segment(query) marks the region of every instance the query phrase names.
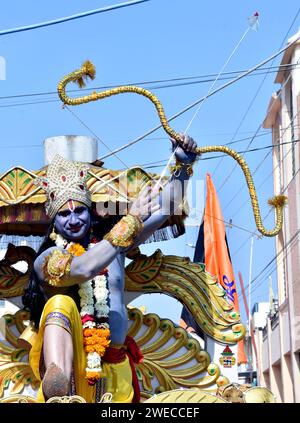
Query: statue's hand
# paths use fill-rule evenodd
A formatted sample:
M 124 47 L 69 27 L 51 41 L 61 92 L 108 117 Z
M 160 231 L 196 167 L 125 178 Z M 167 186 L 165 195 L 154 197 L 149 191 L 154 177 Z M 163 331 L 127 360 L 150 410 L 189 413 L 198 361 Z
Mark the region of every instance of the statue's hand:
M 175 156 L 177 160 L 183 163 L 191 163 L 195 161 L 197 156 L 196 150 L 197 146 L 197 143 L 189 135 L 180 133 L 181 139 L 183 140 L 183 144 L 181 145 L 175 140 L 171 138 L 170 139 L 172 143 L 172 148 L 173 152 L 176 148 Z
M 153 188 L 150 186 L 146 186 L 139 194 L 139 195 L 131 204 L 129 208 L 129 212 L 130 214 L 138 217 L 144 221 L 152 214 L 160 208 L 158 196 L 159 190 L 158 188 Z

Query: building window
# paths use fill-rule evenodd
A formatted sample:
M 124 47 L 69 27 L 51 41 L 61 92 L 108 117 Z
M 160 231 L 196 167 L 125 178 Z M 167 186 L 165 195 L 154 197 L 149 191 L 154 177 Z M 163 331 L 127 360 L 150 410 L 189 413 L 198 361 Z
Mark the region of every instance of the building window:
M 276 175 L 277 177 L 278 175 L 278 181 L 279 187 L 277 188 L 281 191 L 283 191 L 282 175 L 282 171 L 281 146 L 282 141 L 280 133 L 280 123 L 277 117 L 277 121 L 276 123 L 272 128 L 273 134 L 274 154 L 276 166 L 274 168 L 274 179 Z
M 295 121 L 293 102 L 293 96 L 292 81 L 290 80 L 287 87 L 288 93 L 288 100 L 287 105 L 289 120 L 291 139 L 292 145 L 291 143 L 292 164 L 292 177 L 294 177 L 296 172 L 296 168 L 295 137 L 295 130 L 294 119 Z

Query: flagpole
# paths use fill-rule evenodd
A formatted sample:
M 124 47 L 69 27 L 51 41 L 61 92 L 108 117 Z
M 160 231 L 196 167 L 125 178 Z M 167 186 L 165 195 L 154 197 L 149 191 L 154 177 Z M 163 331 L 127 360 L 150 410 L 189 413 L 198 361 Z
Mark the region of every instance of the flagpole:
M 251 328 L 251 289 L 252 275 L 252 271 L 253 253 L 253 246 L 254 238 L 252 235 L 251 240 L 250 252 L 249 271 L 248 292 L 248 305 L 249 309 L 248 318 L 248 332 L 250 336 Z
M 253 254 L 253 248 L 254 238 L 252 235 L 251 240 L 250 252 L 249 269 L 249 273 L 248 292 L 248 310 L 249 308 L 248 317 L 248 336 L 251 336 L 251 290 L 252 274 Z M 250 372 L 251 377 L 250 378 L 252 384 L 252 369 Z M 252 363 L 248 363 L 251 365 L 252 367 Z
M 251 336 L 250 342 L 248 342 L 248 346 L 251 350 L 250 352 L 248 348 L 249 355 L 247 355 L 248 361 L 248 366 L 250 362 L 251 351 L 254 351 L 256 361 L 257 379 L 257 383 L 259 387 L 259 383 L 261 380 L 261 375 L 259 359 L 258 352 L 254 335 L 254 331 L 252 327 L 250 328 L 252 333 L 248 335 Z M 241 289 L 246 315 L 249 316 L 249 308 L 247 302 L 246 294 L 245 289 L 243 278 L 241 272 L 239 271 L 238 273 Z M 252 380 L 252 371 L 251 373 L 251 382 Z M 253 346 L 253 350 L 252 350 L 251 345 Z M 253 359 L 252 357 L 252 361 L 253 363 Z M 252 356 L 253 358 L 253 353 Z
M 274 302 L 274 297 L 272 281 L 272 277 L 270 274 L 269 279 L 269 304 L 270 314 L 272 317 L 275 313 Z

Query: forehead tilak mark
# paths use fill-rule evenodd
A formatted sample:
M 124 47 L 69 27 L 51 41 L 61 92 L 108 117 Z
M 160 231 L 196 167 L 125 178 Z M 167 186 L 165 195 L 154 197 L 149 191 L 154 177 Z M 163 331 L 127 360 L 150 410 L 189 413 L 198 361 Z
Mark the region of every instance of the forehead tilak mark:
M 75 205 L 73 200 L 69 200 L 68 203 L 68 207 L 71 212 L 73 212 L 75 209 Z

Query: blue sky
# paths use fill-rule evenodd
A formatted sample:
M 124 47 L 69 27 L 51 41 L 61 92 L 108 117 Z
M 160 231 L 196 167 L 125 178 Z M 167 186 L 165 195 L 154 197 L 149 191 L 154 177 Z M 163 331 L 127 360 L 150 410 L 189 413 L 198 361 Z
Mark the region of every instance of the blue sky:
M 0 55 L 6 60 L 6 81 L 0 81 L 0 97 L 31 93 L 55 91 L 57 83 L 63 75 L 79 67 L 84 60 L 89 59 L 97 66 L 97 78 L 93 86 L 118 85 L 128 83 L 218 73 L 247 28 L 247 18 L 257 10 L 260 14 L 260 26 L 258 32 L 250 31 L 226 69 L 230 71 L 250 68 L 278 50 L 299 7 L 299 2 L 295 0 L 280 2 L 245 0 L 237 2 L 233 0 L 212 2 L 202 2 L 198 0 L 154 0 L 143 4 L 45 28 L 0 37 Z M 56 102 L 23 104 L 37 101 L 31 98 L 0 99 L 0 173 L 17 164 L 35 170 L 43 165 L 43 140 L 50 136 L 68 134 L 90 135 L 89 131 Z M 207 100 L 188 131 L 201 145 L 222 144 L 230 141 L 240 125 L 234 140 L 253 136 L 264 118 L 271 94 L 280 87 L 274 84 L 275 74 L 270 72 L 252 106 L 241 124 L 242 119 L 264 75 L 248 77 Z M 159 123 L 152 104 L 139 96 L 125 95 L 78 107 L 74 110 L 94 132 L 114 149 L 142 134 Z M 113 4 L 113 1 L 75 1 L 56 0 L 45 2 L 11 0 L 2 5 L 0 17 L 0 29 L 6 29 L 53 19 Z M 253 232 L 255 225 L 249 202 L 243 207 L 244 202 L 249 198 L 241 172 L 238 168 L 219 193 L 221 205 L 225 207 L 236 191 L 243 186 L 242 191 L 224 211 L 224 218 Z M 164 138 L 144 140 L 119 155 L 129 165 L 145 163 L 167 158 L 170 153 L 169 143 L 164 132 L 158 131 L 150 137 Z M 188 104 L 207 93 L 210 83 L 153 90 L 161 100 L 169 117 Z M 227 231 L 236 277 L 239 270 L 248 283 L 250 241 L 248 232 L 233 228 Z M 144 247 L 143 251 L 149 253 L 160 247 L 164 253 L 193 256 L 193 249 L 185 245 L 196 241 L 197 229 L 188 228 L 187 235 L 176 240 Z M 275 254 L 273 239 L 254 240 L 253 277 L 257 275 Z M 218 189 L 234 165 L 233 159 L 225 158 L 212 177 Z M 263 216 L 268 212 L 267 199 L 273 195 L 273 184 L 270 176 L 258 191 Z M 194 178 L 204 179 L 206 172 L 213 172 L 220 159 L 199 161 Z M 258 187 L 272 170 L 270 153 L 253 177 Z M 252 302 L 268 300 L 268 272 L 253 293 Z M 252 170 L 262 161 L 267 150 L 246 154 L 246 160 Z M 192 110 L 171 123 L 175 130 L 184 131 L 193 114 Z M 265 134 L 254 139 L 251 148 L 271 144 L 271 134 Z M 118 168 L 122 166 L 115 157 L 105 160 L 106 167 Z M 297 31 L 300 21 L 299 17 L 289 32 L 289 37 Z M 245 150 L 248 140 L 234 145 L 237 150 Z M 140 301 L 150 310 L 154 299 Z M 269 227 L 273 226 L 272 213 L 265 223 Z M 103 146 L 99 144 L 99 157 L 107 152 Z M 165 310 L 165 304 L 161 299 L 158 311 Z M 177 318 L 179 309 L 174 306 L 173 319 Z M 274 288 L 277 277 L 273 271 Z

